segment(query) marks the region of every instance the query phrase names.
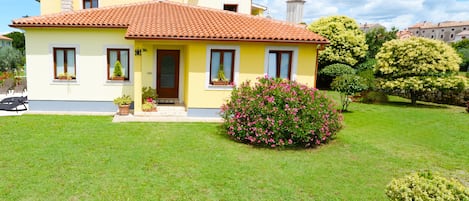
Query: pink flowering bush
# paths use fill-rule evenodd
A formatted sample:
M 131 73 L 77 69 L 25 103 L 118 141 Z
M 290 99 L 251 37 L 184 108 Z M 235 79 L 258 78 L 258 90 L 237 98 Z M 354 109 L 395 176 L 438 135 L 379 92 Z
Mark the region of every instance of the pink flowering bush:
M 240 84 L 240 86 L 233 89 L 230 99 L 222 106 L 221 115 L 224 120 L 223 126 L 234 140 L 249 144 L 273 147 L 296 146 L 313 147 L 327 142 L 332 139 L 337 132 L 341 127 L 342 116 L 335 108 L 335 104 L 323 94 L 316 89 L 307 86 L 293 81 L 269 78 L 259 78 L 257 83 L 253 85 L 248 81 Z

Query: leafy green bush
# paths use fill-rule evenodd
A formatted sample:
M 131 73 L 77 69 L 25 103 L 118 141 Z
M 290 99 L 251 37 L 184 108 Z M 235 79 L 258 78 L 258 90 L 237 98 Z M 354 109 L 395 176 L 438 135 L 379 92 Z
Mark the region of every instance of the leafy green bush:
M 269 146 L 272 147 L 295 146 L 314 147 L 327 142 L 332 139 L 341 127 L 341 123 L 342 119 L 331 100 L 324 94 L 315 89 L 293 81 L 269 78 L 259 78 L 257 83 L 253 85 L 248 81 L 242 83 L 232 91 L 230 99 L 222 106 L 221 115 L 224 120 L 223 127 L 234 140 L 248 144 Z
M 347 74 L 355 74 L 355 69 L 354 69 L 348 65 L 344 64 L 336 63 L 337 64 L 332 64 L 327 66 L 320 71 L 320 74 L 323 75 L 331 77 L 335 77 Z
M 377 65 L 377 60 L 375 59 L 367 59 L 365 62 L 361 63 L 356 66 L 358 72 L 370 70 L 374 70 L 376 63 Z
M 433 174 L 430 172 L 421 172 L 419 173 L 414 173 L 404 177 L 405 178 L 394 179 L 386 186 L 386 194 L 390 200 L 399 201 L 406 200 L 413 201 L 411 200 L 428 201 L 465 201 L 469 200 L 469 189 L 454 179 L 449 180 L 443 177 Z
M 345 74 L 334 79 L 334 80 L 331 85 L 332 89 L 339 92 L 341 97 L 342 109 L 342 111 L 347 111 L 348 106 L 351 102 L 351 99 L 348 97 L 354 94 L 368 89 L 368 85 L 366 84 L 366 80 L 359 76 L 351 74 Z
M 379 91 L 370 91 L 366 93 L 363 93 L 362 95 L 361 102 L 366 103 L 384 103 L 388 102 L 388 97 L 386 93 Z

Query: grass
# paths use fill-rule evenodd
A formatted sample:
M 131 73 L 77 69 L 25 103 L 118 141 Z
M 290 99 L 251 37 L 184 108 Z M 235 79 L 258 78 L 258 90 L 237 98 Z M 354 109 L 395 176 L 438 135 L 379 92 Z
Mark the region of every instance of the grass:
M 382 105 L 352 104 L 349 109 L 353 112 L 345 113 L 345 127 L 331 143 L 316 149 L 298 150 L 284 150 L 257 148 L 233 142 L 218 131 L 219 124 L 199 123 L 111 123 L 111 117 L 81 116 L 55 116 L 27 115 L 16 117 L 1 117 L 0 122 L 0 200 L 385 200 L 384 189 L 391 179 L 415 171 L 427 169 L 437 171 L 448 177 L 453 177 L 469 185 L 469 114 L 464 112 L 464 108 L 436 105 L 421 105 L 413 107 L 399 99 L 393 99 L 391 103 Z

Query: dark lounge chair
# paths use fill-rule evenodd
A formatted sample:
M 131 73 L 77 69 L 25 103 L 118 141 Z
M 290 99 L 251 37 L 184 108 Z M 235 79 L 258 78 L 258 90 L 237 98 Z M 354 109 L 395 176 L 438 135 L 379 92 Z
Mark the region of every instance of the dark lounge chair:
M 0 110 L 9 111 L 14 111 L 18 112 L 19 111 L 23 111 L 27 110 L 27 108 L 25 104 L 27 101 L 27 97 L 9 97 L 0 101 Z M 17 108 L 21 106 L 21 107 L 24 107 L 20 109 Z

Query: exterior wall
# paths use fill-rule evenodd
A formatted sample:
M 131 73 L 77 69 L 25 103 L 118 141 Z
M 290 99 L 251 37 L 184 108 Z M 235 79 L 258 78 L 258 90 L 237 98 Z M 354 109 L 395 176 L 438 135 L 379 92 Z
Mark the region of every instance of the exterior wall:
M 251 14 L 251 0 L 227 0 L 223 1 L 205 0 L 171 0 L 171 1 L 201 6 L 218 9 L 223 9 L 223 4 L 238 4 L 238 12 L 240 13 Z M 58 13 L 64 11 L 62 8 L 62 0 L 44 0 L 40 2 L 41 6 L 41 15 L 51 14 L 54 13 Z M 99 0 L 99 7 L 105 7 L 119 5 L 135 3 L 142 2 L 148 2 L 148 0 Z M 72 2 L 72 10 L 79 10 L 83 9 L 83 0 L 67 0 Z
M 142 48 L 146 50 L 142 55 L 142 86 L 150 86 L 156 89 L 156 54 L 157 50 L 180 50 L 180 57 L 179 100 L 185 104 L 189 111 L 196 111 L 197 116 L 203 113 L 204 109 L 218 109 L 231 93 L 232 88 L 225 86 L 217 87 L 209 85 L 207 65 L 209 65 L 210 59 L 207 55 L 209 47 L 235 47 L 239 48 L 239 59 L 238 64 L 239 68 L 237 71 L 235 63 L 235 82 L 239 83 L 247 80 L 256 81 L 256 78 L 263 76 L 266 72 L 266 56 L 269 49 L 290 50 L 295 50 L 293 61 L 293 79 L 311 86 L 315 86 L 316 60 L 316 45 L 279 44 L 273 43 L 251 43 L 203 41 L 189 41 L 136 41 L 142 44 Z M 136 86 L 135 91 L 138 90 Z
M 93 106 L 106 104 L 105 108 L 112 108 L 112 99 L 126 93 L 134 98 L 136 111 L 141 110 L 141 87 L 150 86 L 156 89 L 156 51 L 161 50 L 180 50 L 179 95 L 180 101 L 185 103 L 189 115 L 202 116 L 212 116 L 228 97 L 231 93 L 232 87 L 226 86 L 210 86 L 208 70 L 210 61 L 210 48 L 227 47 L 236 49 L 235 64 L 235 84 L 248 80 L 254 81 L 266 73 L 269 50 L 293 50 L 292 67 L 292 79 L 305 83 L 311 86 L 315 86 L 316 62 L 316 45 L 310 44 L 288 44 L 253 42 L 226 42 L 181 40 L 177 41 L 151 40 L 134 41 L 124 39 L 125 30 L 121 29 L 51 29 L 43 28 L 39 29 L 27 28 L 26 33 L 27 50 L 28 94 L 32 110 L 50 110 L 53 104 L 60 106 L 56 108 L 78 107 L 79 111 L 96 108 Z M 72 81 L 61 81 L 53 79 L 53 47 L 76 47 L 76 57 L 77 79 Z M 107 48 L 130 48 L 130 75 L 130 82 L 107 81 Z M 134 55 L 134 49 L 143 49 L 142 54 L 138 56 Z
M 107 81 L 107 53 L 106 48 L 130 48 L 130 72 L 133 72 L 133 41 L 124 40 L 125 30 L 118 29 L 26 29 L 26 55 L 28 78 L 28 98 L 32 101 L 48 100 L 65 101 L 75 101 L 94 102 L 98 101 L 111 102 L 114 98 L 124 94 L 133 95 L 133 79 L 131 74 L 130 81 L 126 82 Z M 54 80 L 53 47 L 76 47 L 76 80 L 66 81 Z M 36 110 L 32 106 L 31 110 Z

